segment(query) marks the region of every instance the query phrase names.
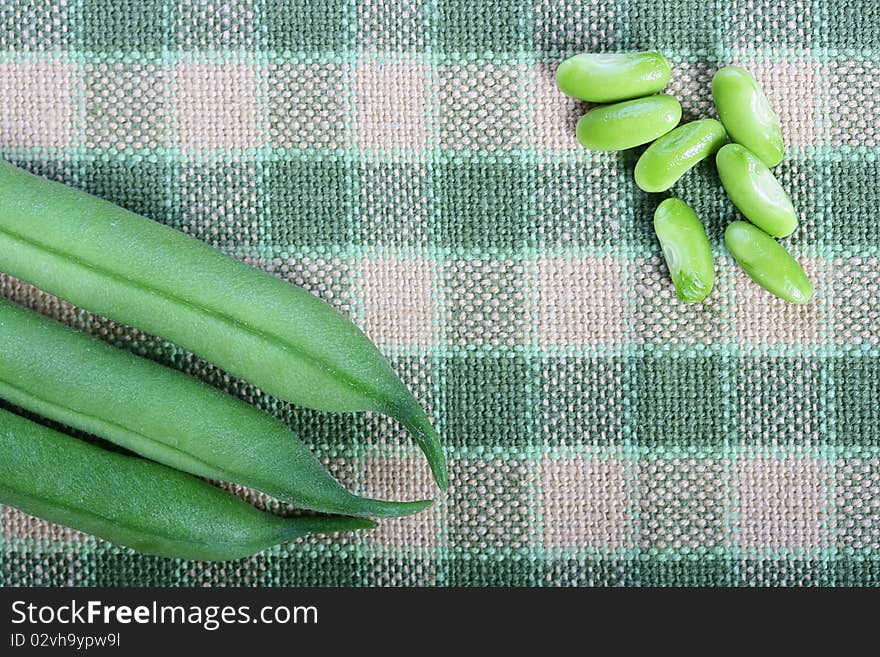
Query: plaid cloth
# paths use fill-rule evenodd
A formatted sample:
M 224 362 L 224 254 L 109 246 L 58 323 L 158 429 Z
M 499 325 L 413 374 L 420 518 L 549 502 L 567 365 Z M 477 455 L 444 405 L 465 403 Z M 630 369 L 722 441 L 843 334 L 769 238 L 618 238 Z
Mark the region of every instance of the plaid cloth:
M 379 345 L 432 414 L 449 450 L 451 487 L 430 511 L 361 534 L 303 540 L 235 563 L 209 564 L 150 558 L 4 508 L 0 584 L 24 585 L 880 585 L 880 174 L 880 5 L 874 0 L 650 0 L 496 0 L 200 1 L 3 0 L 0 17 L 0 156 L 33 171 L 71 184 L 170 225 L 319 295 L 353 318 Z M 737 216 L 709 162 L 688 174 L 673 190 L 704 220 L 717 258 L 717 287 L 707 303 L 687 307 L 676 300 L 651 227 L 652 212 L 662 197 L 637 190 L 631 173 L 637 154 L 591 153 L 576 144 L 573 124 L 586 107 L 558 93 L 552 76 L 557 62 L 578 51 L 662 50 L 674 65 L 670 91 L 682 101 L 685 120 L 714 115 L 709 80 L 719 65 L 740 64 L 756 74 L 781 118 L 788 153 L 776 172 L 799 210 L 801 227 L 787 243 L 815 282 L 816 299 L 805 308 L 778 302 L 746 279 L 722 244 L 723 227 Z M 165 342 L 75 309 L 5 276 L 0 294 L 218 385 L 286 420 L 354 491 L 377 496 L 409 499 L 434 493 L 426 466 L 404 431 L 381 416 L 320 414 L 280 403 Z M 242 492 L 277 511 L 276 503 Z

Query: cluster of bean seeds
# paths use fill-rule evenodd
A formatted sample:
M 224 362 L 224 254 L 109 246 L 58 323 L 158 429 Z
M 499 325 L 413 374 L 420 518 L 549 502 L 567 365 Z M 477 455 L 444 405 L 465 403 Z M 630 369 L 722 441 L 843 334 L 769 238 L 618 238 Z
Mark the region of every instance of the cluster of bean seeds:
M 754 281 L 773 294 L 789 302 L 803 304 L 812 298 L 812 286 L 802 268 L 775 239 L 790 235 L 799 225 L 791 200 L 769 169 L 782 161 L 784 147 L 779 121 L 752 74 L 734 65 L 720 69 L 712 79 L 712 91 L 720 122 L 708 117 L 678 126 L 682 112 L 677 98 L 659 93 L 671 79 L 671 68 L 665 57 L 656 51 L 620 54 L 578 54 L 561 63 L 556 74 L 558 86 L 565 94 L 587 102 L 606 103 L 589 111 L 577 122 L 577 137 L 582 145 L 593 150 L 623 150 L 650 143 L 635 165 L 635 183 L 646 192 L 666 192 L 689 170 L 705 158 L 715 154 L 720 179 L 732 202 L 751 223 L 735 220 L 725 230 L 725 242 L 739 264 Z M 713 257 L 705 230 L 695 213 L 682 201 L 669 197 L 658 206 L 654 216 L 654 227 L 679 298 L 686 302 L 701 302 L 711 292 L 715 277 Z

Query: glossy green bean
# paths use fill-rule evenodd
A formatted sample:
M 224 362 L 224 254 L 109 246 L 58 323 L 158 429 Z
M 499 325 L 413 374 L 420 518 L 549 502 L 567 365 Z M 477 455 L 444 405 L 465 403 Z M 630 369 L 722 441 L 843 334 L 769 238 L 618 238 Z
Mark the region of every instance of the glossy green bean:
M 781 162 L 784 154 L 784 145 L 779 120 L 757 82 L 749 72 L 739 67 L 729 66 L 718 70 L 712 79 L 712 91 L 714 100 L 720 119 L 733 141 L 743 145 L 751 151 L 769 167 L 775 166 Z
M 221 560 L 245 557 L 277 544 L 311 533 L 323 533 L 375 527 L 375 523 L 360 518 L 308 517 L 281 518 L 260 511 L 241 500 L 201 480 L 147 460 L 111 452 L 55 431 L 0 408 L 0 502 L 36 516 L 80 530 L 145 553 L 186 559 Z
M 757 226 L 772 236 L 783 237 L 790 235 L 798 226 L 798 219 L 790 198 L 769 169 L 760 159 L 740 144 L 728 144 L 721 148 L 716 157 L 716 164 L 721 181 L 731 200 L 744 216 Z
M 559 88 L 568 95 L 581 100 L 599 103 L 615 102 L 652 95 L 663 89 L 670 82 L 671 70 L 669 63 L 663 55 L 657 52 L 633 52 L 620 54 L 584 53 L 573 56 L 563 61 L 557 68 L 556 78 Z
M 597 107 L 591 110 L 578 121 L 576 128 L 577 137 L 582 145 L 590 149 L 601 151 L 625 150 L 654 140 L 673 129 L 681 119 L 681 107 L 678 101 L 672 96 L 661 94 L 610 105 Z
M 33 175 L 6 163 L 0 163 L 0 269 L 84 308 L 166 338 L 280 398 L 315 409 L 342 412 L 374 410 L 392 416 L 410 430 L 426 456 L 440 487 L 447 486 L 444 452 L 427 415 L 379 351 L 352 322 L 308 292 L 226 256 L 202 242 L 75 189 Z
M 649 192 L 660 192 L 668 190 L 689 170 L 702 160 L 718 151 L 726 143 L 727 135 L 721 123 L 713 119 L 703 119 L 682 125 L 659 138 L 646 149 L 637 162 L 634 173 L 637 185 L 643 190 Z
M 229 481 L 255 488 L 301 508 L 346 515 L 385 517 L 412 514 L 430 505 L 430 501 L 392 502 L 362 498 L 351 494 L 330 475 L 304 443 L 275 418 L 198 380 L 110 345 L 0 299 L 0 398 L 71 427 L 92 433 L 165 465 L 207 478 Z
M 813 288 L 807 276 L 799 264 L 777 241 L 755 226 L 743 221 L 734 221 L 725 230 L 725 242 L 737 261 L 747 274 L 764 289 L 785 300 L 797 304 L 805 304 L 812 298 Z
M 710 294 L 715 282 L 714 262 L 709 242 L 704 228 L 697 216 L 689 206 L 679 199 L 670 198 L 663 201 L 654 212 L 654 228 L 660 242 L 664 257 L 673 281 L 677 295 L 683 302 L 694 303 L 702 301 Z

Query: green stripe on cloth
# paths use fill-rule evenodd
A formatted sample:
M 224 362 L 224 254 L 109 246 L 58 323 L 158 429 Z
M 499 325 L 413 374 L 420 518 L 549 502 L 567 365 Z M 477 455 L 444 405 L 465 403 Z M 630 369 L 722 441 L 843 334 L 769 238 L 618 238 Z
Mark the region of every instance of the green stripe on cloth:
M 208 564 L 147 557 L 3 507 L 0 517 L 0 585 L 481 586 L 697 585 L 744 586 L 880 586 L 880 225 L 878 218 L 880 11 L 873 1 L 507 0 L 477 5 L 456 0 L 120 2 L 34 0 L 0 6 L 0 156 L 41 175 L 69 183 L 190 234 L 323 298 L 365 328 L 427 408 L 449 449 L 451 485 L 432 509 L 362 534 L 304 539 L 234 563 Z M 641 193 L 631 175 L 638 153 L 591 153 L 577 145 L 573 125 L 587 107 L 558 93 L 552 75 L 560 59 L 583 50 L 610 52 L 642 48 L 663 50 L 674 67 L 669 91 L 681 99 L 686 120 L 713 114 L 709 80 L 719 65 L 739 64 L 755 72 L 781 118 L 788 151 L 777 172 L 801 215 L 801 229 L 787 242 L 815 281 L 816 299 L 804 308 L 778 303 L 750 283 L 723 247 L 723 228 L 736 216 L 709 162 L 693 171 L 674 189 L 704 220 L 717 261 L 717 289 L 705 304 L 688 308 L 677 302 L 650 225 L 661 196 Z M 163 340 L 84 312 L 0 273 L 0 293 L 117 345 L 199 377 L 281 418 L 307 441 L 345 485 L 360 493 L 404 500 L 435 494 L 429 473 L 406 432 L 381 416 L 320 414 L 276 400 Z

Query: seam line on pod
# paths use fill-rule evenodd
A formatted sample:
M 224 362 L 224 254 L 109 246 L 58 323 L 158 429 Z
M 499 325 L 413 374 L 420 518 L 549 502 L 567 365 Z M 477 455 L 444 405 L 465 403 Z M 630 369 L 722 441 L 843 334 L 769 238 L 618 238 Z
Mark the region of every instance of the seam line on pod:
M 297 353 L 315 367 L 327 371 L 377 403 L 386 404 L 392 401 L 367 392 L 350 377 L 336 369 L 327 367 L 327 365 L 273 333 L 263 331 L 230 315 L 191 302 L 158 288 L 116 273 L 111 270 L 88 263 L 77 257 L 28 238 L 8 229 L 0 228 L 0 234 L 4 234 L 16 240 L 72 263 L 76 266 L 91 270 L 103 276 L 123 282 L 137 288 L 159 296 L 178 304 L 192 308 L 208 316 L 282 347 L 283 349 Z
M 147 532 L 142 528 L 117 519 L 108 517 L 93 510 L 74 506 L 38 495 L 19 490 L 7 483 L 0 484 L 0 489 L 4 488 L 22 497 L 39 501 L 56 508 L 70 513 L 88 516 L 132 532 L 162 538 L 179 543 L 210 548 L 214 547 L 215 543 L 191 540 L 160 532 Z M 65 436 L 73 440 L 79 440 L 71 436 Z
M 146 435 L 130 429 L 122 425 L 91 414 L 85 413 L 43 398 L 29 392 L 4 380 L 0 379 L 0 385 L 21 393 L 22 395 L 35 400 L 44 405 L 63 410 L 114 428 L 143 440 L 145 442 L 165 448 L 175 453 L 186 457 L 203 465 L 208 469 L 216 471 L 226 477 L 236 477 L 224 469 L 217 467 L 188 452 L 154 439 Z M 63 426 L 70 426 L 63 422 Z M 123 445 L 119 446 L 131 449 Z

